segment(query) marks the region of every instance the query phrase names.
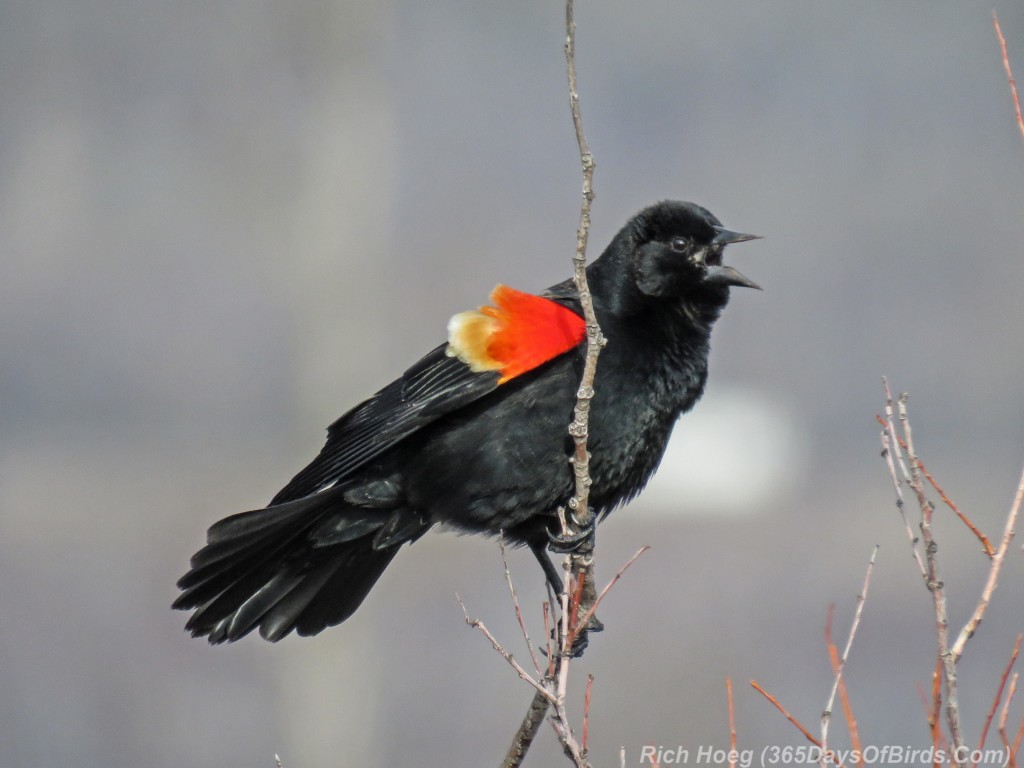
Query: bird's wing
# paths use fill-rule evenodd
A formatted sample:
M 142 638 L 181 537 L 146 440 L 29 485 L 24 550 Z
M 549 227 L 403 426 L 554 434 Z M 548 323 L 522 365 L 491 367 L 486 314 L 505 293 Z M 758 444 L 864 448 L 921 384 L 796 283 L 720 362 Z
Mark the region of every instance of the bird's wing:
M 446 414 L 472 402 L 494 390 L 498 386 L 499 374 L 495 371 L 474 372 L 460 359 L 446 355 L 446 345 L 440 345 L 431 351 L 399 378 L 336 420 L 328 429 L 327 441 L 316 459 L 291 480 L 272 500 L 273 505 L 301 498 L 331 487 L 406 437 Z
M 545 290 L 542 296 L 570 309 L 578 315 L 582 316 L 583 312 L 578 293 L 573 279 L 568 279 Z
M 271 506 L 327 490 L 410 435 L 442 417 L 484 397 L 504 383 L 568 352 L 583 340 L 586 325 L 560 285 L 541 298 L 498 285 L 491 297 L 495 305 L 457 314 L 449 324 L 449 344 L 436 347 L 395 381 L 335 421 L 329 428 L 327 441 L 319 455 L 273 498 Z

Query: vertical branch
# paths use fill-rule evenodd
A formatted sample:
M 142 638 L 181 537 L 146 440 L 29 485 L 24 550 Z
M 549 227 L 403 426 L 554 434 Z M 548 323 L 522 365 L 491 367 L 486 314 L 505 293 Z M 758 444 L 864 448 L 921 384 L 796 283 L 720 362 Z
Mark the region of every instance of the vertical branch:
M 589 235 L 595 162 L 586 141 L 579 102 L 575 56 L 575 29 L 573 0 L 566 0 L 565 11 L 566 37 L 564 48 L 566 60 L 570 108 L 582 169 L 582 199 L 573 264 L 574 280 L 587 328 L 585 361 L 572 421 L 567 428 L 574 442 L 574 452 L 570 459 L 574 473 L 574 493 L 568 503 L 568 514 L 561 508 L 558 512 L 563 536 L 572 541 L 593 526 L 594 517 L 589 504 L 590 479 L 588 441 L 590 404 L 593 397 L 597 360 L 605 341 L 596 318 L 586 272 L 586 251 Z M 593 540 L 588 536 L 566 559 L 562 593 L 557 596 L 562 611 L 556 657 L 549 654 L 548 673 L 544 681 L 546 689 L 554 694 L 549 698 L 537 691 L 503 764 L 507 768 L 520 765 L 550 704 L 554 707 L 553 724 L 566 752 L 578 766 L 586 765 L 586 744 L 577 742 L 569 726 L 565 708 L 572 645 L 578 633 L 585 630 L 597 601 L 593 577 Z M 569 591 L 582 582 L 581 599 L 570 601 Z M 572 603 L 574 615 L 570 621 L 569 611 Z
M 857 597 L 857 603 L 854 616 L 842 654 L 835 665 L 835 674 L 833 683 L 827 703 L 821 717 L 821 744 L 822 750 L 819 765 L 824 768 L 833 757 L 828 748 L 828 730 L 836 695 L 843 681 L 843 674 L 850 650 L 860 622 L 879 546 L 875 545 L 866 572 L 861 591 Z
M 926 584 L 932 595 L 936 619 L 936 628 L 939 658 L 941 662 L 946 691 L 946 716 L 953 748 L 951 758 L 953 765 L 959 768 L 960 762 L 956 756 L 964 752 L 964 744 L 959 717 L 959 706 L 957 686 L 957 657 L 950 651 L 947 606 L 943 583 L 940 577 L 937 557 L 938 545 L 934 538 L 932 524 L 934 506 L 926 497 L 906 405 L 909 396 L 904 392 L 897 400 L 898 417 L 909 459 L 909 483 L 916 497 L 921 513 L 920 527 L 927 565 Z
M 575 451 L 572 459 L 575 477 L 575 493 L 570 502 L 571 514 L 566 517 L 580 529 L 585 529 L 593 519 L 589 504 L 590 475 L 587 445 L 590 402 L 594 395 L 594 382 L 598 357 L 601 349 L 606 342 L 601 332 L 596 316 L 586 274 L 586 251 L 589 235 L 591 208 L 594 197 L 593 178 L 595 163 L 585 137 L 579 102 L 575 61 L 575 27 L 573 11 L 573 0 L 566 0 L 566 38 L 565 47 L 570 105 L 582 169 L 582 198 L 575 256 L 573 257 L 574 279 L 587 327 L 587 341 L 585 363 L 572 422 L 568 429 L 574 441 Z
M 730 677 L 726 676 L 727 705 L 728 713 L 730 740 L 729 763 L 729 768 L 736 768 L 738 755 L 737 746 L 737 732 L 735 722 L 733 691 Z

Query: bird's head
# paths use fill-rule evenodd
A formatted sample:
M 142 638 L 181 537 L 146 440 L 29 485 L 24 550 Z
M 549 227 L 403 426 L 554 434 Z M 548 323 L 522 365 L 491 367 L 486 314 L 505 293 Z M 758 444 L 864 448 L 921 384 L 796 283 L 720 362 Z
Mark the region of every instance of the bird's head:
M 728 301 L 729 288 L 733 286 L 761 288 L 733 267 L 723 264 L 723 253 L 726 245 L 755 239 L 759 236 L 737 233 L 724 228 L 716 217 L 703 207 L 689 202 L 663 201 L 637 213 L 615 237 L 602 258 L 614 272 L 617 295 L 612 303 L 624 305 L 646 304 L 650 299 L 686 302 L 720 307 Z

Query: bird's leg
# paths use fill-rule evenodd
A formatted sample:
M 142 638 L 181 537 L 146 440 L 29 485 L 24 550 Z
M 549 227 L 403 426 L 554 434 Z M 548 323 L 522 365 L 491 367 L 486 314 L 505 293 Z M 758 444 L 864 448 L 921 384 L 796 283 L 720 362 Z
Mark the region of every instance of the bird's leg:
M 543 570 L 548 584 L 556 595 L 560 594 L 564 588 L 564 584 L 559 571 L 548 553 L 548 549 L 542 544 L 531 544 L 530 547 L 536 558 Z
M 544 571 L 547 583 L 557 596 L 564 591 L 564 583 L 558 568 L 552 560 L 546 547 L 541 544 L 530 544 L 531 550 Z M 587 626 L 578 633 L 571 650 L 571 655 L 576 658 L 582 655 L 589 642 L 588 632 L 599 632 L 604 629 L 604 625 L 595 615 L 590 618 Z M 593 536 L 593 526 L 589 535 Z M 553 631 L 557 636 L 557 627 Z

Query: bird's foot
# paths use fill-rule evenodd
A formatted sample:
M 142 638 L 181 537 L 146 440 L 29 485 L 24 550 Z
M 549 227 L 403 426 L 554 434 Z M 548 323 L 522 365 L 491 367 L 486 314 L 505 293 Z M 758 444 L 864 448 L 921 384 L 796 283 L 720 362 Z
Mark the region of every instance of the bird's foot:
M 604 631 L 605 625 L 595 616 L 591 617 L 586 627 L 578 631 L 567 654 L 571 658 L 580 658 L 589 645 L 589 633 L 594 632 L 594 633 Z M 552 628 L 550 635 L 552 643 L 556 648 L 561 647 L 559 628 Z M 539 648 L 541 654 L 546 657 L 548 652 L 543 648 Z M 561 654 L 556 651 L 556 658 Z
M 569 652 L 570 657 L 575 658 L 581 657 L 588 646 L 590 641 L 589 634 L 604 631 L 604 624 L 595 616 L 591 617 L 586 626 L 577 632 Z
M 579 553 L 588 546 L 592 551 L 596 536 L 596 528 L 597 524 L 596 517 L 591 516 L 589 522 L 574 533 L 557 533 L 547 532 L 550 551 L 560 554 L 570 554 Z

